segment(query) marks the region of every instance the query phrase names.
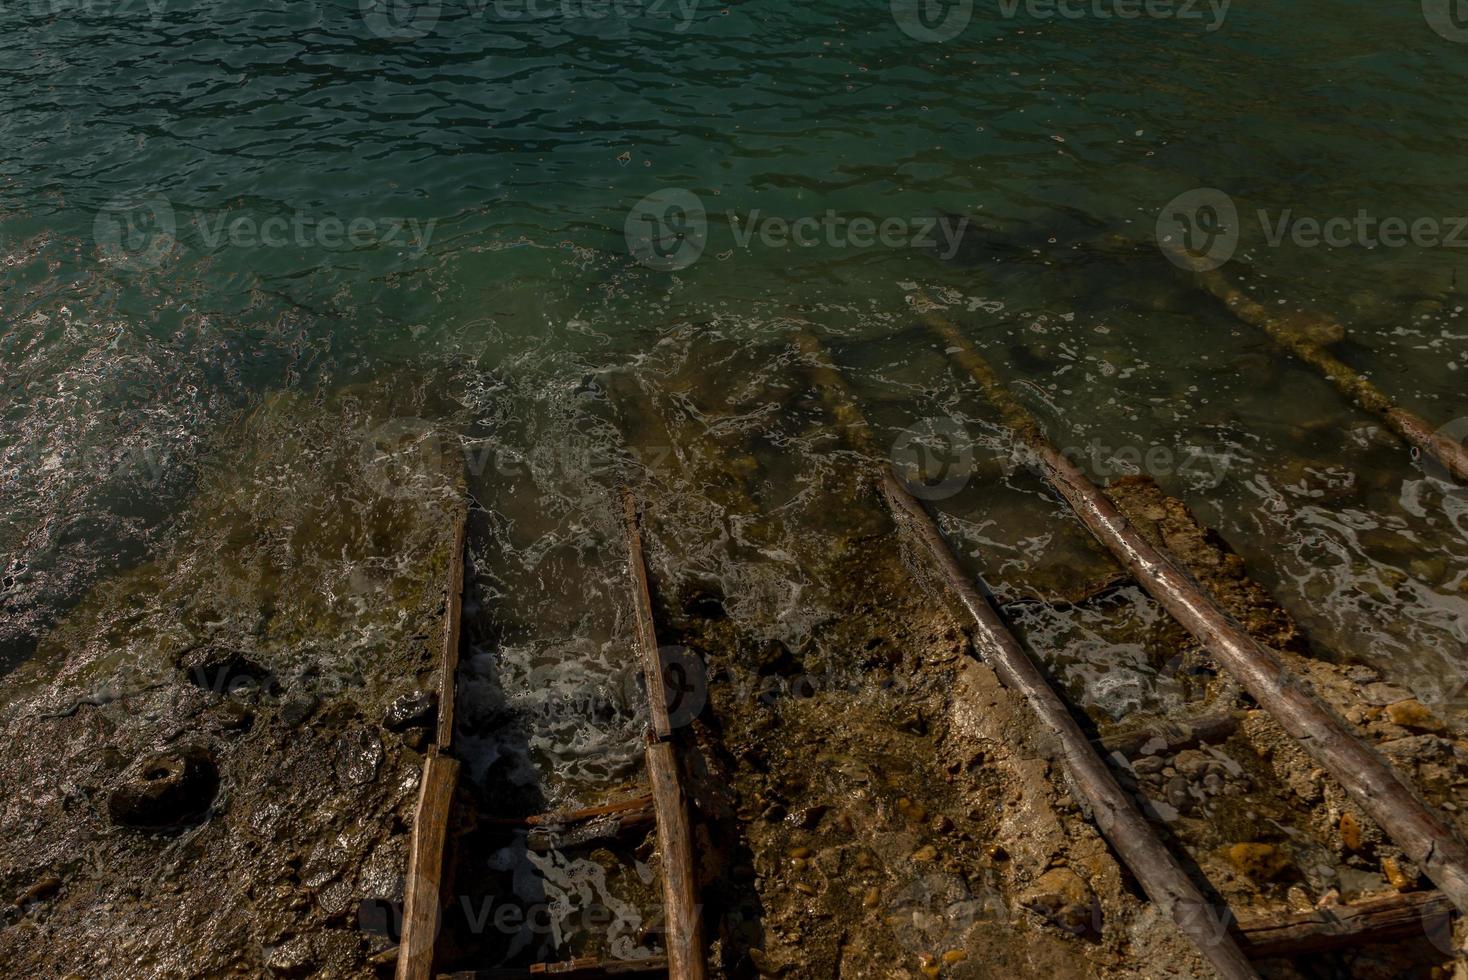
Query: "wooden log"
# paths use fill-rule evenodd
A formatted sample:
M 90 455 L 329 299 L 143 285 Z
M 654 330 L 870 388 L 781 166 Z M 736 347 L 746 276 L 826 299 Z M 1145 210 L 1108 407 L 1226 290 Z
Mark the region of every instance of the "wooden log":
M 1438 891 L 1426 891 L 1385 896 L 1348 905 L 1332 906 L 1270 919 L 1256 919 L 1240 922 L 1238 926 L 1246 954 L 1252 959 L 1295 957 L 1366 944 L 1399 940 L 1416 936 L 1428 938 L 1435 942 L 1451 941 L 1451 923 L 1453 904 Z
M 449 813 L 459 771 L 459 762 L 431 747 L 424 764 L 419 797 L 411 835 L 402 929 L 396 972 L 396 980 L 428 980 L 433 974 L 435 944 L 440 921 L 444 849 Z
M 688 805 L 682 789 L 672 735 L 646 569 L 643 555 L 636 500 L 629 489 L 624 492 L 624 516 L 640 656 L 648 691 L 650 718 L 646 762 L 657 821 L 658 848 L 661 860 L 667 930 L 666 945 L 670 980 L 702 980 L 706 975 L 702 926 L 697 894 Z
M 456 689 L 456 675 L 459 663 L 460 627 L 464 581 L 464 563 L 467 527 L 467 509 L 461 509 L 456 516 L 452 534 L 453 545 L 450 560 L 443 630 L 443 643 L 440 655 L 439 701 L 435 743 L 442 750 L 448 750 L 452 744 Z
M 888 470 L 882 477 L 881 490 L 900 529 L 923 547 L 951 591 L 971 616 L 977 629 L 975 644 L 982 658 L 993 667 L 1003 684 L 1022 695 L 1044 725 L 1057 735 L 1063 763 L 1078 796 L 1089 806 L 1093 821 L 1140 883 L 1150 899 L 1169 915 L 1223 978 L 1253 978 L 1258 977 L 1235 942 L 1226 933 L 1229 915 L 1226 906 L 1216 914 L 1122 789 L 1056 693 L 987 600 L 983 598 L 959 566 L 934 523 L 916 500 Z
M 552 811 L 519 818 L 495 818 L 481 819 L 479 823 L 496 826 L 532 827 L 554 825 L 567 825 L 615 814 L 638 813 L 651 810 L 653 801 L 651 793 L 600 805 L 572 810 Z
M 683 794 L 673 747 L 669 742 L 651 742 L 646 749 L 646 761 L 651 782 L 657 815 L 657 836 L 664 890 L 666 925 L 665 945 L 670 980 L 701 980 L 706 974 L 701 918 L 697 896 L 687 801 Z
M 1217 269 L 1201 269 L 1195 260 L 1179 248 L 1172 252 L 1192 266 L 1199 283 L 1241 321 L 1263 331 L 1277 344 L 1317 370 L 1340 392 L 1364 410 L 1380 417 L 1388 427 L 1408 444 L 1436 459 L 1457 481 L 1468 482 L 1468 448 L 1457 441 L 1442 435 L 1421 416 L 1397 405 L 1384 393 L 1358 372 L 1335 357 L 1314 333 L 1301 327 L 1298 314 L 1277 314 L 1236 287 Z
M 640 533 L 636 499 L 630 490 L 623 490 L 624 528 L 629 557 L 629 568 L 633 579 L 634 613 L 636 623 L 639 656 L 648 694 L 651 730 L 657 739 L 668 739 L 672 733 L 662 666 L 658 645 L 650 598 L 650 592 Z
M 1224 741 L 1232 736 L 1247 713 L 1240 710 L 1223 710 L 1190 719 L 1175 721 L 1160 721 L 1146 728 L 1109 734 L 1091 741 L 1109 752 L 1117 752 L 1128 758 L 1140 755 L 1143 749 L 1155 742 L 1161 742 L 1167 751 L 1172 752 L 1204 742 Z
M 639 959 L 600 959 L 586 957 L 568 961 L 534 964 L 525 968 L 499 967 L 439 974 L 436 980 L 529 980 L 534 977 L 552 976 L 567 980 L 595 980 L 606 977 L 667 975 L 668 963 L 665 957 L 650 957 Z
M 999 382 L 992 369 L 952 322 L 930 311 L 923 314 L 924 321 L 949 345 L 948 353 L 977 380 L 987 396 L 1029 448 L 1031 465 L 1061 494 L 1082 522 L 1136 580 L 1234 676 L 1257 703 L 1327 771 L 1402 850 L 1431 878 L 1460 911 L 1468 911 L 1468 850 L 1441 817 L 1425 804 L 1385 760 L 1365 744 L 1284 666 L 1279 656 L 1256 640 L 1170 556 L 1147 541 L 1125 518 L 1108 497 L 1048 440 L 1028 413 Z

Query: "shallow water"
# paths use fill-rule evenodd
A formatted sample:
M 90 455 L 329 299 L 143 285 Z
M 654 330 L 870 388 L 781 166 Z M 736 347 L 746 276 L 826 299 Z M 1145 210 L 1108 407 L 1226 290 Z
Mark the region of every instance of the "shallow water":
M 965 555 L 998 592 L 1072 589 L 1105 569 L 1052 498 L 1012 465 L 993 414 L 911 315 L 916 297 L 943 303 L 1052 434 L 1100 477 L 1126 471 L 1129 453 L 1227 538 L 1329 656 L 1369 661 L 1434 703 L 1462 694 L 1468 516 L 1462 491 L 1433 480 L 1367 416 L 1192 286 L 1151 241 L 1158 215 L 1177 194 L 1200 186 L 1226 190 L 1243 216 L 1238 254 L 1223 270 L 1272 305 L 1329 312 L 1348 327 L 1342 357 L 1437 425 L 1468 416 L 1460 373 L 1468 356 L 1455 249 L 1273 246 L 1253 213 L 1450 219 L 1468 197 L 1447 136 L 1468 124 L 1463 47 L 1432 32 L 1417 7 L 1308 2 L 1277 11 L 1231 8 L 1219 30 L 1176 20 L 1011 17 L 984 5 L 955 39 L 924 43 L 902 32 L 887 5 L 612 5 L 415 7 L 422 36 L 397 39 L 355 3 L 72 4 L 59 0 L 0 11 L 0 293 L 5 396 L 0 431 L 5 663 L 27 656 L 36 636 L 99 580 L 156 552 L 203 473 L 231 468 L 239 421 L 282 389 L 310 398 L 361 380 L 396 377 L 419 413 L 363 437 L 368 456 L 437 431 L 463 450 L 480 521 L 471 602 L 484 628 L 467 665 L 524 725 L 518 758 L 554 799 L 635 766 L 635 716 L 620 703 L 630 650 L 613 488 L 631 477 L 658 513 L 651 558 L 666 585 L 714 584 L 744 629 L 794 646 L 841 604 L 810 581 L 823 541 L 865 521 L 830 505 L 819 528 L 785 522 L 856 464 L 810 394 L 789 340 L 797 325 L 822 336 L 861 395 L 884 447 L 946 439 L 973 474 L 936 500 Z M 1034 634 L 1067 638 L 1071 695 L 1105 715 L 1129 712 L 1156 682 L 1146 656 L 1075 614 Z M 808 248 L 741 236 L 764 218 L 823 217 L 968 221 L 958 247 L 859 247 L 825 236 Z M 646 194 L 691 191 L 708 215 L 699 259 L 671 272 L 627 223 Z M 607 718 L 589 726 L 576 706 L 594 702 Z

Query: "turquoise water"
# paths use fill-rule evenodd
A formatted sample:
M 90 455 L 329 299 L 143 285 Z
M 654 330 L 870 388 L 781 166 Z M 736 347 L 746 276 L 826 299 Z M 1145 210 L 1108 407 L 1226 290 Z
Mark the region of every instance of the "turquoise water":
M 808 492 L 813 475 L 852 465 L 802 402 L 788 334 L 797 319 L 828 339 L 890 445 L 934 417 L 997 445 L 991 414 L 913 321 L 914 296 L 943 302 L 1063 445 L 1131 446 L 1227 462 L 1213 479 L 1170 463 L 1155 474 L 1221 530 L 1329 651 L 1370 660 L 1432 699 L 1456 689 L 1467 618 L 1464 507 L 1335 392 L 1197 292 L 1154 245 L 1157 216 L 1174 196 L 1200 186 L 1226 191 L 1244 217 L 1230 274 L 1276 306 L 1326 311 L 1348 327 L 1342 356 L 1435 425 L 1468 416 L 1459 249 L 1272 246 L 1253 212 L 1447 219 L 1468 212 L 1468 184 L 1453 142 L 1468 123 L 1468 46 L 1435 33 L 1418 5 L 1310 2 L 1230 8 L 1215 30 L 1196 20 L 1038 17 L 982 3 L 956 37 L 936 43 L 905 34 L 887 3 L 445 4 L 382 12 L 353 3 L 56 3 L 8 4 L 0 14 L 0 339 L 5 651 L 12 662 L 99 578 L 157 551 L 204 469 L 229 467 L 231 427 L 275 391 L 322 392 L 373 379 L 399 377 L 407 413 L 468 441 L 547 461 L 513 476 L 494 465 L 471 475 L 480 503 L 501 514 L 498 581 L 556 607 L 545 573 L 591 559 L 570 544 L 623 470 L 585 459 L 623 459 L 629 390 L 677 414 L 721 447 L 754 446 L 753 495 L 773 509 Z M 790 603 L 802 541 L 738 548 L 737 521 L 681 466 L 658 477 L 677 568 L 742 587 L 735 611 L 762 631 L 797 635 L 815 611 Z M 977 563 L 999 584 L 1021 588 L 1039 568 L 1066 563 L 1064 516 L 1029 482 L 1000 475 L 944 500 Z M 748 227 L 827 215 L 916 227 L 965 221 L 959 246 L 740 243 Z M 703 208 L 705 242 L 695 262 L 673 270 L 625 230 L 640 201 L 655 193 Z M 532 603 L 509 640 L 547 627 Z M 551 632 L 576 633 L 583 621 L 566 613 Z

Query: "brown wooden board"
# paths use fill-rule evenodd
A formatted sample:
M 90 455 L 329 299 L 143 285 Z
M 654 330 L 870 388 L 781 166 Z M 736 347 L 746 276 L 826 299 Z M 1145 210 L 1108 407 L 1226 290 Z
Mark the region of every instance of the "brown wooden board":
M 457 782 L 459 762 L 430 748 L 424 764 L 419 797 L 411 835 L 402 929 L 396 973 L 397 980 L 426 980 L 433 975 L 434 951 L 439 924 L 444 851 L 449 812 Z
M 453 530 L 443 630 L 443 643 L 440 659 L 439 701 L 437 726 L 435 742 L 440 749 L 448 750 L 452 743 L 456 689 L 456 676 L 459 660 L 459 654 L 467 522 L 467 510 L 461 509 L 456 517 Z
M 637 503 L 631 490 L 623 493 L 624 524 L 629 560 L 637 634 L 638 651 L 648 695 L 651 728 L 656 738 L 665 739 L 672 735 L 672 727 L 668 712 L 668 704 L 651 603 L 649 586 L 640 533 Z
M 1331 906 L 1272 919 L 1259 919 L 1240 922 L 1239 929 L 1246 953 L 1253 959 L 1288 958 L 1371 943 L 1399 940 L 1415 936 L 1430 937 L 1439 942 L 1451 942 L 1454 905 L 1438 891 L 1425 891 L 1374 898 L 1349 905 Z

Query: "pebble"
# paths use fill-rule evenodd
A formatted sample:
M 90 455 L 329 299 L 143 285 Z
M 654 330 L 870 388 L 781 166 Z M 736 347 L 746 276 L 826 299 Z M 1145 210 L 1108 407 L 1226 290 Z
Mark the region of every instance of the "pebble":
M 1140 774 L 1149 774 L 1161 772 L 1165 764 L 1163 759 L 1157 756 L 1145 756 L 1132 763 L 1132 767 L 1134 771 Z
M 1388 718 L 1396 725 L 1414 730 L 1430 732 L 1439 732 L 1443 730 L 1443 723 L 1416 698 L 1410 698 L 1387 705 L 1386 711 Z
M 1170 778 L 1165 788 L 1167 799 L 1173 806 L 1181 809 L 1190 803 L 1191 797 L 1188 780 L 1179 774 Z
M 924 863 L 936 861 L 938 857 L 937 849 L 932 845 L 925 845 L 912 854 L 911 861 Z
M 952 965 L 967 959 L 967 952 L 961 949 L 950 949 L 942 954 L 941 960 L 946 964 Z
M 863 907 L 870 909 L 877 907 L 880 901 L 880 894 L 878 888 L 872 887 L 867 889 L 863 897 Z
M 804 882 L 798 882 L 794 884 L 795 890 L 807 896 L 815 896 L 818 892 L 814 886 Z
M 809 858 L 813 851 L 809 847 L 799 846 L 792 849 L 788 852 L 788 856 L 793 859 L 800 859 Z
M 1197 778 L 1203 775 L 1207 768 L 1210 760 L 1202 753 L 1196 750 L 1189 749 L 1178 753 L 1174 761 L 1175 768 L 1182 774 L 1190 778 Z
M 1072 932 L 1080 933 L 1092 925 L 1093 914 L 1099 914 L 1090 886 L 1074 871 L 1066 866 L 1046 870 L 1022 896 L 1022 904 L 1040 913 L 1053 923 Z
M 947 816 L 940 815 L 934 819 L 931 825 L 934 832 L 942 834 L 947 833 L 953 829 L 954 825 L 952 821 Z
M 1361 847 L 1361 826 L 1353 815 L 1348 811 L 1342 814 L 1339 825 L 1340 834 L 1343 842 L 1348 849 L 1354 851 L 1359 851 Z
M 1275 878 L 1289 866 L 1289 858 L 1274 845 L 1263 843 L 1242 842 L 1233 845 L 1226 849 L 1226 857 L 1239 871 L 1256 881 L 1265 881 Z
M 1381 864 L 1382 874 L 1396 891 L 1401 892 L 1412 890 L 1416 883 L 1414 879 L 1407 875 L 1396 860 L 1390 857 L 1382 858 Z

